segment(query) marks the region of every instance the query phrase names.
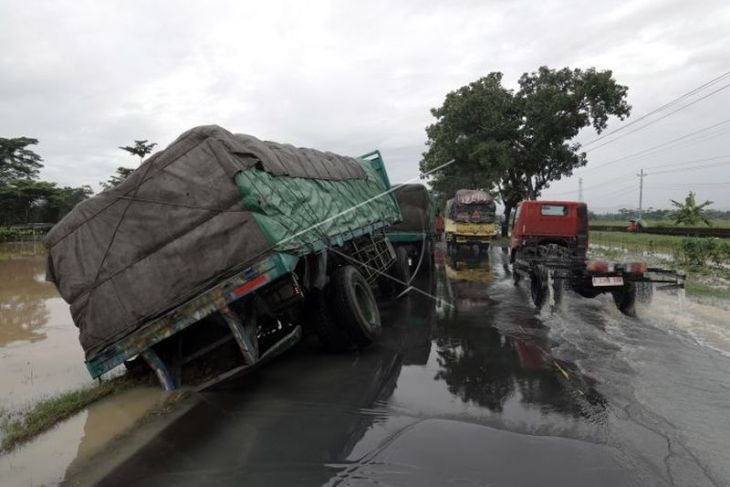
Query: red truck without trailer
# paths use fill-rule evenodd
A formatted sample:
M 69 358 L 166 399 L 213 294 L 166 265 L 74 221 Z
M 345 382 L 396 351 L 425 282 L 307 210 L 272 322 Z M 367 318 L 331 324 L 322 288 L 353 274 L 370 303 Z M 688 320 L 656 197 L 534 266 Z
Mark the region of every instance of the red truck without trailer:
M 510 257 L 515 285 L 524 277 L 529 278 L 532 300 L 538 308 L 543 307 L 552 293 L 555 302 L 559 303 L 564 288 L 572 289 L 583 297 L 592 298 L 602 293 L 611 293 L 618 308 L 624 314 L 635 316 L 635 300 L 650 301 L 655 282 L 665 288 L 675 288 L 684 287 L 684 274 L 657 268 L 649 268 L 644 262 L 612 263 L 587 259 L 589 239 L 587 206 L 584 202 L 566 201 L 523 201 L 518 206 L 513 218 L 510 245 Z

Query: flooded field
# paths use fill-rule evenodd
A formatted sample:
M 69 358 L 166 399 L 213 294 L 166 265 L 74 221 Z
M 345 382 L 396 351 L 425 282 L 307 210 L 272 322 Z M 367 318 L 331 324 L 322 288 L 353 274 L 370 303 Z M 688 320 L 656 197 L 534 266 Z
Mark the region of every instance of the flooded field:
M 83 363 L 83 352 L 78 341 L 78 332 L 72 321 L 68 305 L 58 294 L 53 284 L 45 281 L 45 253 L 41 244 L 31 242 L 19 244 L 0 244 L 0 390 L 4 391 L 0 398 L 0 411 L 13 412 L 23 408 L 42 398 L 78 387 L 92 382 Z
M 78 342 L 78 332 L 71 319 L 68 305 L 59 297 L 53 284 L 45 282 L 45 254 L 41 245 L 37 243 L 0 244 L 0 392 L 0 412 L 9 417 L 30 407 L 39 400 L 92 384 L 83 360 L 83 352 Z M 127 430 L 165 398 L 157 387 L 141 388 L 137 387 L 95 404 L 32 441 L 0 456 L 0 484 L 4 487 L 57 484 L 71 471 L 95 454 L 111 439 Z

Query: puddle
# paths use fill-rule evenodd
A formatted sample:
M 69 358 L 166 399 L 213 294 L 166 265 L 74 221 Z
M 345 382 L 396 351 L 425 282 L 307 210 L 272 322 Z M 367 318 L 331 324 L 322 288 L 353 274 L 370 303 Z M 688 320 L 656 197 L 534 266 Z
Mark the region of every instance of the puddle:
M 5 455 L 0 455 L 0 485 L 5 487 L 43 485 L 57 485 L 74 472 L 82 469 L 88 460 L 101 451 L 108 442 L 129 430 L 147 413 L 160 404 L 167 395 L 156 387 L 132 389 L 95 403 L 85 410 L 63 422 L 34 440 Z
M 83 362 L 84 355 L 78 340 L 78 332 L 73 323 L 68 306 L 59 296 L 53 284 L 45 282 L 45 255 L 41 246 L 32 243 L 27 245 L 9 244 L 0 244 L 0 391 L 0 408 L 10 412 L 19 410 L 39 399 L 92 383 Z

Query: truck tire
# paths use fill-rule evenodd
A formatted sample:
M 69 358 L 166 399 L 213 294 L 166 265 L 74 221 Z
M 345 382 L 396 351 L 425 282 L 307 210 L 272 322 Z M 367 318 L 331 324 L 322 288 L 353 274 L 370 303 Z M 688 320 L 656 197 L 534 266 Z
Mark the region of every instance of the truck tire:
M 382 329 L 380 313 L 369 283 L 354 266 L 347 265 L 336 269 L 332 278 L 332 306 L 333 314 L 338 323 L 351 340 L 353 344 L 359 348 L 368 346 L 375 341 L 380 334 Z
M 645 304 L 649 304 L 652 302 L 654 289 L 653 284 L 649 282 L 638 282 L 635 284 L 636 288 L 636 299 L 641 303 Z
M 388 275 L 398 280 L 396 281 L 386 276 L 381 276 L 378 281 L 378 286 L 383 294 L 387 297 L 395 297 L 406 289 L 411 277 L 410 266 L 408 260 L 408 252 L 406 248 L 402 246 L 395 247 L 396 255 L 396 259 L 388 272 Z
M 619 310 L 622 313 L 628 316 L 635 317 L 636 315 L 635 305 L 636 299 L 636 287 L 634 283 L 628 282 L 621 288 L 612 292 L 613 298 L 616 305 Z
M 306 313 L 310 324 L 317 336 L 324 349 L 330 352 L 340 352 L 352 349 L 353 344 L 333 315 L 330 309 L 328 292 L 322 291 L 315 291 L 308 300 L 305 306 Z
M 555 307 L 559 307 L 562 302 L 564 291 L 565 281 L 562 279 L 553 279 L 552 286 L 553 284 L 553 295 Z
M 542 268 L 538 268 L 537 270 L 532 272 L 530 276 L 530 287 L 532 300 L 537 309 L 542 309 L 548 297 L 547 276 Z
M 423 254 L 421 258 L 422 263 L 420 264 L 429 272 L 432 270 L 434 263 L 433 245 L 431 239 L 427 239 L 423 246 Z

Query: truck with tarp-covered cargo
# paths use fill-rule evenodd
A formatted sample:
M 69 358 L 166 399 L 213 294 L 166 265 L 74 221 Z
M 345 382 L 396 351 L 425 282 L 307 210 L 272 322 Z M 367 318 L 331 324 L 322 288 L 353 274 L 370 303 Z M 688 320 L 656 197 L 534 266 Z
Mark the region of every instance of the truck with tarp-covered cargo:
M 445 209 L 445 227 L 444 231 L 448 255 L 454 257 L 459 255 L 464 248 L 476 248 L 481 252 L 488 250 L 491 242 L 499 236 L 499 228 L 496 215 L 496 206 L 493 195 L 486 191 L 480 190 L 461 189 L 456 192 L 454 198 L 448 200 Z
M 381 288 L 386 295 L 396 294 L 406 288 L 411 281 L 412 275 L 423 269 L 430 272 L 433 262 L 433 243 L 435 235 L 434 223 L 435 217 L 435 208 L 430 194 L 425 186 L 421 184 L 400 184 L 393 187 L 393 193 L 399 205 L 402 215 L 402 220 L 386 228 L 385 233 L 395 250 L 396 260 L 389 273 L 394 279 L 381 281 Z
M 203 388 L 250 370 L 295 344 L 308 329 L 316 333 L 326 349 L 337 350 L 365 347 L 376 339 L 380 331 L 380 314 L 371 287 L 384 278 L 396 255 L 383 229 L 402 219 L 396 199 L 388 192 L 389 181 L 379 152 L 362 159 L 259 140 L 248 135 L 235 135 L 217 126 L 201 126 L 186 132 L 164 150 L 153 155 L 119 185 L 81 203 L 49 232 L 44 242 L 48 248 L 48 276 L 71 307 L 91 376 L 95 378 L 122 364 L 134 369 L 152 369 L 165 389 L 173 389 L 201 370 L 216 371 L 194 379 Z

